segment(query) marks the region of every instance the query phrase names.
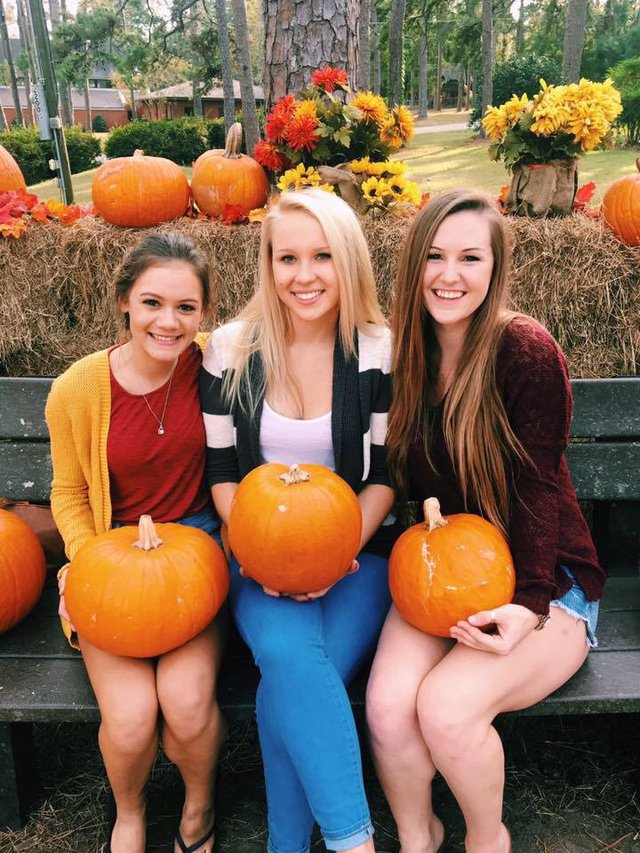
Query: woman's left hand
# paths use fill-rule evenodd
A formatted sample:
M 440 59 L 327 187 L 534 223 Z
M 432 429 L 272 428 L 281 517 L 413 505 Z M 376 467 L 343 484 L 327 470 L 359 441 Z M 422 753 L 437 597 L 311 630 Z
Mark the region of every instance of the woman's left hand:
M 508 604 L 489 611 L 481 611 L 472 615 L 466 620 L 460 621 L 450 629 L 450 636 L 458 642 L 475 649 L 502 655 L 507 655 L 538 625 L 538 617 L 530 610 L 522 605 Z M 494 624 L 497 630 L 493 633 L 486 633 L 480 628 Z
M 318 591 L 302 594 L 290 594 L 289 597 L 296 601 L 303 602 L 313 601 L 324 596 L 335 584 L 331 585 Z M 358 560 L 354 559 L 349 569 L 348 569 L 347 574 L 355 573 L 359 568 Z

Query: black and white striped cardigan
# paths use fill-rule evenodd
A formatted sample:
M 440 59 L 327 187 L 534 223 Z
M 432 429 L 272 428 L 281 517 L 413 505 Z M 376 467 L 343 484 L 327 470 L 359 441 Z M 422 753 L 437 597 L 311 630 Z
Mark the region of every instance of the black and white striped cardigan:
M 391 334 L 388 328 L 370 324 L 365 331 L 358 331 L 356 341 L 357 357 L 346 357 L 337 339 L 334 354 L 332 409 L 332 437 L 336 471 L 357 493 L 367 484 L 391 485 L 386 469 L 385 441 L 388 412 L 391 400 Z M 238 482 L 250 471 L 264 462 L 260 450 L 260 427 L 263 399 L 259 398 L 255 417 L 250 418 L 238 403 L 231 407 L 222 393 L 223 383 L 231 362 L 231 357 L 242 327 L 242 321 L 234 321 L 215 330 L 210 336 L 204 355 L 200 386 L 207 445 L 207 474 L 210 485 L 228 482 Z M 249 373 L 252 387 L 255 391 L 262 386 L 263 368 L 261 356 L 255 355 Z

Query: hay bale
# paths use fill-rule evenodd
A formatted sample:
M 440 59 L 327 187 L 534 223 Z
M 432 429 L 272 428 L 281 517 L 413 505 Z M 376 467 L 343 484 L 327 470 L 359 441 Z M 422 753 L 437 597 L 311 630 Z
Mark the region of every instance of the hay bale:
M 0 372 L 9 375 L 57 375 L 77 358 L 116 341 L 118 325 L 110 288 L 112 274 L 127 248 L 139 238 L 141 230 L 117 228 L 97 218 L 88 217 L 71 226 L 34 226 L 21 239 L 0 241 L 0 309 L 4 320 L 0 327 Z M 637 373 L 640 344 L 639 250 L 622 246 L 604 228 L 601 222 L 578 215 L 563 219 L 543 220 L 507 218 L 515 239 L 513 287 L 514 305 L 544 323 L 566 351 L 573 376 L 611 376 Z M 224 322 L 236 314 L 254 291 L 260 229 L 258 225 L 233 226 L 184 219 L 161 226 L 161 230 L 176 230 L 192 237 L 210 259 L 217 298 L 216 322 Z M 396 260 L 410 220 L 398 218 L 366 216 L 362 225 L 371 250 L 381 304 L 386 312 L 390 311 Z

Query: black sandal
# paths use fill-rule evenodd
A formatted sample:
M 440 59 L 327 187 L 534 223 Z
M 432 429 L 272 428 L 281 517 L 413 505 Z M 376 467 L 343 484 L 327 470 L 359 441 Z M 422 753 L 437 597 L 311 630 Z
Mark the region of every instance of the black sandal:
M 182 853 L 196 853 L 196 851 L 210 839 L 215 836 L 215 821 L 209 830 L 203 837 L 193 844 L 188 847 L 182 838 L 179 829 L 176 833 L 175 840 L 179 847 Z

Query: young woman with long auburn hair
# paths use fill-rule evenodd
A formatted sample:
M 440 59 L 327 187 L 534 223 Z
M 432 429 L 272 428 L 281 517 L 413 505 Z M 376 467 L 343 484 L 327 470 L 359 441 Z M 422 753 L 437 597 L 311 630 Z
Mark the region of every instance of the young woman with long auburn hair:
M 327 849 L 363 853 L 374 851 L 372 824 L 363 784 L 358 736 L 345 687 L 373 650 L 390 603 L 386 568 L 393 525 L 382 526 L 395 498 L 385 467 L 384 443 L 390 394 L 391 336 L 378 305 L 367 245 L 355 213 L 340 199 L 319 189 L 284 193 L 263 222 L 259 285 L 255 296 L 236 320 L 214 331 L 205 354 L 201 390 L 208 441 L 208 470 L 214 503 L 223 522 L 228 520 L 232 498 L 242 477 L 263 462 L 318 463 L 334 469 L 357 493 L 364 520 L 359 553 L 352 572 L 328 589 L 303 595 L 280 596 L 243 576 L 235 558 L 230 559 L 232 614 L 262 673 L 255 705 L 268 794 L 268 853 L 308 853 L 313 827 L 318 822 Z
M 443 845 L 444 827 L 431 808 L 431 783 L 437 770 L 444 776 L 466 819 L 466 853 L 506 853 L 512 849 L 510 835 L 502 820 L 504 761 L 501 741 L 492 723 L 498 713 L 529 707 L 559 687 L 577 671 L 595 642 L 594 632 L 604 576 L 576 499 L 564 455 L 571 415 L 570 387 L 564 358 L 554 339 L 535 320 L 507 309 L 510 245 L 503 218 L 488 197 L 474 191 L 456 190 L 437 195 L 415 218 L 406 240 L 397 275 L 394 311 L 393 403 L 389 415 L 387 442 L 389 464 L 399 488 L 416 501 L 437 496 L 445 515 L 466 511 L 484 516 L 507 535 L 516 568 L 516 592 L 512 603 L 475 614 L 451 628 L 449 639 L 426 635 L 407 623 L 392 606 L 381 635 L 368 686 L 367 717 L 377 770 L 398 827 L 402 853 L 433 853 Z M 492 633 L 480 629 L 495 624 Z

